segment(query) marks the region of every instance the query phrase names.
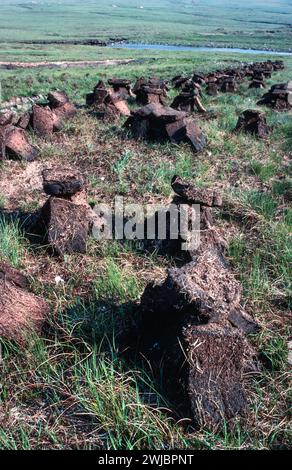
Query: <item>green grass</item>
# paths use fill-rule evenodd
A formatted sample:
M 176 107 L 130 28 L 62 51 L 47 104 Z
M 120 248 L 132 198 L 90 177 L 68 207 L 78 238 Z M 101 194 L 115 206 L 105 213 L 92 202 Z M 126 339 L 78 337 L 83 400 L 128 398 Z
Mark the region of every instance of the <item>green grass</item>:
M 4 195 L 0 194 L 0 209 L 4 209 L 5 207 L 6 201 L 6 197 Z
M 127 300 L 136 299 L 139 294 L 139 284 L 137 278 L 131 274 L 127 274 L 126 270 L 121 269 L 117 263 L 112 259 L 106 259 L 105 273 L 97 278 L 94 284 L 94 289 L 98 300 L 109 300 L 122 303 Z
M 268 299 L 277 298 L 283 296 L 286 300 L 288 306 L 292 306 L 292 272 L 291 268 L 292 254 L 291 225 L 291 219 L 283 222 L 264 222 L 263 226 L 256 240 L 251 243 L 242 236 L 235 237 L 231 242 L 229 246 L 229 253 L 236 265 L 239 272 L 239 275 L 247 296 L 258 301 L 264 305 Z
M 273 217 L 275 213 L 277 207 L 277 203 L 269 193 L 260 192 L 254 191 L 250 191 L 252 192 L 247 193 L 246 198 L 247 198 L 247 202 L 251 207 L 253 209 L 259 214 L 263 216 L 268 219 Z
M 15 95 L 20 96 L 31 96 L 39 94 L 45 95 L 52 89 L 65 89 L 72 99 L 79 104 L 84 104 L 86 95 L 96 84 L 99 79 L 106 80 L 113 76 L 130 79 L 134 81 L 141 76 L 157 76 L 170 79 L 180 73 L 191 75 L 195 71 L 209 71 L 237 65 L 239 61 L 263 61 L 274 56 L 245 54 L 240 57 L 234 53 L 176 52 L 152 51 L 144 51 L 122 50 L 98 47 L 93 52 L 91 47 L 66 46 L 66 48 L 55 48 L 60 56 L 54 60 L 68 60 L 68 49 L 74 60 L 97 60 L 130 58 L 139 59 L 138 63 L 131 63 L 124 65 L 101 66 L 97 67 L 71 68 L 66 70 L 60 69 L 50 69 L 0 70 L 2 95 L 4 101 Z M 243 110 L 251 107 L 254 100 L 250 96 L 250 91 L 243 87 L 241 95 L 223 94 L 218 97 L 212 98 L 205 96 L 203 102 L 215 110 L 219 103 L 222 116 L 221 125 L 225 130 L 230 130 L 236 123 L 236 116 L 230 113 L 230 105 L 238 114 Z M 286 64 L 286 69 L 284 73 L 278 73 L 276 78 L 280 81 L 287 78 L 292 69 L 292 58 L 283 56 Z M 40 48 L 40 60 L 50 60 L 51 56 L 46 53 L 48 46 Z M 31 61 L 32 57 L 27 52 L 22 44 L 22 61 Z M 11 56 L 4 50 L 4 60 L 15 60 L 15 57 Z M 285 127 L 283 132 L 289 132 L 289 120 L 282 123 Z M 268 83 L 274 83 L 274 76 Z M 29 81 L 33 76 L 33 84 Z
M 135 141 L 121 130 L 123 121 L 113 124 L 101 123 L 84 109 L 80 109 L 76 118 L 66 124 L 64 132 L 54 134 L 51 141 L 34 138 L 41 151 L 40 162 L 43 166 L 65 164 L 78 166 L 88 179 L 88 199 L 93 202 L 112 202 L 113 195 L 123 193 L 129 203 L 170 202 L 172 194 L 169 180 L 176 173 L 202 187 L 218 187 L 225 193 L 224 217 L 217 214 L 217 227 L 229 241 L 228 254 L 235 274 L 243 286 L 243 305 L 260 323 L 262 331 L 250 339 L 265 360 L 262 373 L 249 381 L 251 415 L 231 428 L 226 425 L 215 434 L 193 428 L 188 421 L 179 422 L 161 388 L 154 379 L 149 363 L 141 358 L 138 364 L 126 361 L 119 348 L 119 342 L 135 320 L 135 308 L 147 283 L 152 280 L 161 281 L 174 260 L 156 253 L 150 254 L 134 241 L 123 244 L 116 241 L 90 241 L 87 254 L 67 256 L 63 263 L 51 258 L 42 247 L 29 252 L 18 225 L 0 220 L 0 257 L 32 273 L 34 292 L 48 299 L 52 308 L 48 327 L 41 338 L 33 338 L 26 349 L 2 342 L 3 360 L 1 364 L 0 403 L 6 414 L 0 417 L 0 448 L 5 449 L 239 449 L 262 449 L 287 448 L 292 445 L 289 424 L 289 374 L 287 360 L 287 343 L 291 335 L 287 314 L 291 306 L 291 236 L 292 214 L 288 197 L 291 190 L 289 155 L 291 113 L 277 113 L 261 107 L 275 130 L 268 140 L 263 142 L 253 136 L 232 134 L 239 113 L 255 104 L 258 95 L 250 93 L 245 83 L 237 95 L 204 96 L 204 104 L 215 111 L 219 117 L 210 121 L 197 121 L 209 140 L 207 148 L 199 154 L 193 154 L 188 145 L 157 144 Z M 149 52 L 142 52 L 146 62 L 127 66 L 92 69 L 25 71 L 2 71 L 2 86 L 4 97 L 21 94 L 45 93 L 53 88 L 65 88 L 76 103 L 84 105 L 84 96 L 100 78 L 106 79 L 113 75 L 134 79 L 141 75 L 157 75 L 170 78 L 177 73 L 220 68 L 234 64 L 239 57 L 233 54 L 196 54 L 178 53 L 175 58 L 168 53 L 157 53 L 153 62 Z M 42 190 L 31 191 L 30 184 L 23 178 L 23 188 L 11 197 L 3 191 L 2 205 L 14 209 L 36 209 L 41 204 Z M 11 186 L 18 184 L 25 165 L 19 162 L 5 162 L 1 181 L 7 179 Z M 286 69 L 268 79 L 268 85 L 288 80 L 292 70 L 292 60 L 285 58 Z M 54 280 L 57 275 L 64 277 L 64 284 L 56 286 Z M 33 86 L 28 86 L 26 80 L 33 75 Z M 108 50 L 116 57 L 124 52 Z M 67 53 L 74 55 L 74 47 L 69 46 Z M 78 58 L 82 52 L 81 46 L 75 49 Z
M 111 343 L 104 342 L 107 347 L 106 352 L 101 348 L 102 343 L 96 346 L 91 346 L 82 340 L 78 345 L 74 336 L 75 331 L 63 330 L 63 337 L 56 338 L 54 342 L 46 342 L 35 338 L 30 347 L 23 352 L 21 362 L 15 363 L 12 350 L 6 346 L 4 352 L 4 361 L 2 369 L 2 377 L 4 381 L 1 388 L 0 402 L 4 403 L 9 392 L 13 369 L 18 374 L 19 380 L 13 396 L 30 407 L 30 414 L 25 418 L 26 409 L 22 406 L 23 423 L 15 429 L 7 421 L 5 427 L 0 427 L 0 449 L 58 448 L 91 449 L 100 448 L 116 450 L 121 449 L 168 449 L 194 447 L 197 439 L 184 436 L 182 429 L 169 417 L 165 413 L 166 403 L 153 387 L 150 371 L 130 369 L 125 367 Z M 50 404 L 53 421 L 35 421 L 36 415 L 46 415 L 46 404 L 40 405 L 44 401 Z M 28 359 L 30 363 L 29 371 L 26 366 Z M 82 345 L 84 353 L 80 351 Z
M 6 222 L 2 216 L 0 216 L 0 258 L 4 259 L 9 262 L 15 267 L 19 267 L 22 261 L 24 254 L 24 240 L 17 222 Z
M 61 2 L 54 0 L 32 3 L 28 0 L 3 0 L 1 6 L 1 41 L 30 40 L 59 40 L 95 38 L 105 40 L 123 38 L 129 41 L 139 42 L 208 45 L 235 46 L 277 48 L 285 49 L 291 46 L 291 35 L 289 17 L 292 13 L 291 2 L 283 0 L 281 4 L 259 0 L 255 2 L 248 0 L 240 5 L 234 0 L 227 2 L 220 2 L 213 0 L 204 0 L 197 2 L 190 0 L 167 0 L 140 2 L 136 0 L 119 0 L 114 4 L 105 0 L 94 1 L 68 0 Z
M 251 169 L 252 172 L 256 175 L 264 182 L 268 180 L 276 174 L 277 170 L 277 166 L 273 163 L 264 164 L 256 160 L 253 160 L 250 165 Z

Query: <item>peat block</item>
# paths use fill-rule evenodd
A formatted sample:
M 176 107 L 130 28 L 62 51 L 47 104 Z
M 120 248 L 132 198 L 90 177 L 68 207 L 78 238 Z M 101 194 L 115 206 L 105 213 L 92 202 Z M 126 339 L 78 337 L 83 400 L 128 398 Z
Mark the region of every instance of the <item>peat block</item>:
M 28 283 L 26 277 L 5 263 L 0 263 L 0 337 L 20 343 L 25 343 L 27 334 L 32 331 L 40 333 L 44 322 L 49 310 L 48 304 L 41 298 L 27 291 Z
M 27 161 L 32 161 L 36 159 L 39 153 L 37 149 L 28 142 L 27 136 L 24 130 L 13 126 L 6 126 L 0 129 L 0 160 L 8 158 L 17 159 L 23 159 Z
M 108 84 L 113 87 L 114 92 L 119 93 L 121 99 L 126 99 L 131 96 L 131 81 L 126 79 L 112 78 L 108 80 Z
M 206 91 L 208 95 L 213 96 L 217 96 L 218 94 L 218 86 L 216 82 L 214 81 L 209 81 L 207 85 L 207 87 Z
M 45 193 L 52 196 L 63 197 L 69 197 L 80 191 L 84 188 L 85 181 L 82 175 L 79 171 L 65 168 L 60 168 L 54 169 L 45 169 L 42 174 L 43 178 L 43 186 Z
M 279 111 L 286 111 L 292 109 L 292 81 L 287 82 L 289 83 L 276 84 L 272 86 L 268 92 L 264 94 L 257 104 L 260 105 L 264 105 L 270 107 Z
M 224 80 L 221 86 L 221 92 L 228 92 L 232 93 L 236 92 L 238 88 L 237 84 L 234 79 L 230 78 L 229 78 L 225 80 Z
M 69 99 L 66 93 L 62 91 L 55 91 L 49 93 L 47 99 L 48 97 L 49 104 L 52 109 L 64 106 L 65 104 L 69 102 Z
M 5 113 L 0 114 L 0 126 L 12 125 L 14 118 L 15 117 L 13 112 L 9 111 L 3 112 Z
M 261 88 L 265 88 L 265 86 L 266 86 L 264 81 L 262 80 L 252 79 L 254 80 L 250 83 L 249 87 L 250 89 L 254 88 L 258 89 Z
M 180 75 L 176 76 L 170 81 L 175 89 L 178 89 L 182 87 L 186 82 L 190 80 L 190 77 L 187 77 Z
M 198 324 L 213 322 L 229 326 L 234 324 L 235 312 L 244 317 L 244 333 L 254 332 L 258 330 L 258 324 L 240 307 L 241 287 L 223 258 L 215 249 L 206 249 L 191 262 L 182 267 L 169 270 L 168 275 L 164 283 L 159 286 L 149 285 L 142 297 L 141 304 L 148 313 L 149 318 L 153 315 L 152 322 L 157 323 L 157 328 L 163 325 L 167 318 L 177 320 L 187 314 Z M 231 322 L 229 318 L 231 314 Z
M 29 126 L 31 118 L 31 114 L 28 112 L 27 112 L 20 116 L 17 122 L 17 127 L 19 127 L 23 129 L 27 129 Z
M 172 108 L 184 111 L 189 113 L 194 112 L 194 108 L 197 107 L 197 100 L 199 95 L 199 91 L 196 89 L 194 89 L 188 92 L 182 92 L 174 98 L 174 99 L 171 105 Z
M 265 115 L 261 112 L 256 110 L 245 110 L 239 117 L 235 130 L 237 132 L 243 132 L 252 134 L 257 136 L 260 138 L 266 138 L 271 131 L 271 127 L 267 125 L 266 119 Z
M 53 253 L 61 257 L 74 252 L 85 253 L 86 251 L 86 246 L 90 230 L 90 224 L 87 207 L 83 205 L 78 205 L 68 200 L 58 198 L 51 196 L 41 210 L 41 222 L 45 236 L 45 241 L 51 248 Z
M 42 136 L 47 136 L 53 134 L 54 131 L 61 129 L 61 125 L 60 120 L 56 115 L 49 107 L 45 107 L 37 105 L 35 105 L 32 110 L 32 115 L 31 124 L 33 129 L 37 135 Z
M 186 202 L 190 204 L 199 204 L 205 206 L 214 207 L 218 207 L 222 206 L 222 197 L 221 193 L 217 190 L 212 189 L 208 188 L 199 188 L 193 185 L 187 181 L 183 180 L 178 176 L 174 176 L 171 182 L 172 189 L 176 194 L 182 198 L 182 202 Z
M 191 261 L 187 261 L 183 266 L 169 269 L 165 280 L 158 284 L 151 282 L 146 288 L 140 302 L 141 323 L 140 328 L 140 350 L 149 360 L 155 370 L 160 371 L 162 360 L 164 364 L 164 388 L 170 399 L 175 401 L 179 410 L 188 411 L 198 425 L 215 432 L 226 423 L 233 424 L 233 418 L 241 416 L 248 412 L 245 390 L 244 374 L 248 371 L 257 372 L 259 368 L 255 352 L 244 335 L 258 332 L 260 328 L 257 322 L 245 310 L 241 304 L 242 289 L 224 256 L 224 241 L 217 230 L 213 226 L 212 207 L 222 206 L 222 198 L 217 190 L 209 188 L 198 188 L 176 176 L 172 179 L 172 187 L 177 195 L 173 202 L 178 205 L 187 203 L 190 207 L 192 203 L 201 204 L 201 245 L 189 253 Z
M 169 140 L 175 143 L 187 142 L 191 144 L 192 148 L 196 151 L 201 150 L 206 144 L 206 139 L 194 120 L 187 115 L 187 113 L 157 104 L 149 104 L 131 113 L 131 115 L 125 123 L 125 127 L 131 130 L 134 137 L 139 139 L 139 138 L 152 140 L 165 141 Z
M 77 112 L 75 105 L 70 102 L 67 102 L 63 105 L 53 109 L 55 115 L 61 120 L 65 120 L 73 118 L 76 114 Z
M 239 332 L 231 328 L 214 325 L 205 325 L 198 327 L 184 328 L 184 341 L 186 345 L 187 375 L 186 387 L 195 420 L 200 426 L 214 431 L 221 427 L 224 421 L 229 421 L 235 416 L 245 416 L 247 408 L 246 394 L 243 387 L 244 359 L 243 351 L 246 347 L 245 340 Z

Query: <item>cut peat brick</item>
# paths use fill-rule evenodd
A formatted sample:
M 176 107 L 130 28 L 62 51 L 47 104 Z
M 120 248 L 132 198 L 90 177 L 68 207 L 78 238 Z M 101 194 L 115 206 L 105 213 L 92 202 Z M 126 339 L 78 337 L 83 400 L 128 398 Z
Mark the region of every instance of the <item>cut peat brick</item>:
M 63 197 L 70 197 L 84 188 L 85 181 L 82 175 L 79 171 L 68 168 L 69 169 L 65 168 L 61 168 L 45 169 L 42 174 L 43 178 L 43 186 L 45 193 L 52 196 Z
M 48 94 L 48 99 L 51 109 L 56 108 L 64 106 L 65 104 L 69 102 L 69 99 L 66 93 L 62 91 L 53 91 Z
M 265 115 L 261 112 L 257 110 L 245 110 L 239 117 L 236 128 L 235 127 L 235 132 L 242 132 L 251 134 L 255 135 L 260 138 L 264 139 L 268 136 L 272 129 L 271 127 L 267 125 L 266 119 Z
M 27 278 L 6 263 L 0 262 L 0 337 L 6 340 L 15 341 L 21 344 L 25 344 L 27 339 L 27 335 L 32 332 L 39 334 L 49 311 L 48 304 L 41 298 L 27 291 L 28 285 Z
M 243 352 L 246 347 L 246 341 L 239 332 L 231 328 L 211 324 L 198 327 L 185 328 L 186 359 L 188 364 L 188 369 L 186 387 L 195 421 L 201 427 L 215 431 L 222 426 L 223 422 L 246 414 L 247 404 L 245 391 L 243 386 L 244 360 Z
M 55 130 L 60 130 L 62 126 L 61 125 L 60 120 L 55 114 L 49 107 L 45 107 L 34 105 L 32 112 L 32 127 L 36 134 L 42 137 L 52 135 Z
M 172 180 L 171 184 L 173 191 L 185 201 L 190 204 L 200 204 L 204 206 L 214 207 L 218 207 L 222 206 L 222 197 L 221 193 L 217 190 L 206 188 L 200 188 L 196 187 L 187 181 L 183 180 L 178 176 L 174 176 Z
M 141 298 L 138 348 L 140 353 L 149 359 L 154 371 L 159 374 L 162 360 L 164 364 L 164 389 L 171 400 L 177 404 L 177 409 L 190 415 L 198 426 L 216 432 L 224 425 L 232 425 L 234 418 L 238 418 L 248 413 L 245 382 L 244 377 L 247 372 L 259 372 L 260 368 L 255 351 L 244 335 L 257 333 L 261 328 L 241 304 L 242 289 L 224 256 L 224 241 L 213 226 L 212 207 L 222 206 L 222 199 L 217 190 L 209 188 L 198 188 L 176 175 L 172 181 L 172 187 L 177 194 L 172 204 L 200 204 L 201 220 L 200 218 L 201 242 L 198 247 L 188 252 L 191 261 L 187 260 L 183 266 L 169 269 L 165 280 L 159 284 L 151 283 L 147 286 Z
M 243 378 L 245 372 L 258 370 L 254 351 L 244 336 L 247 333 L 256 333 L 259 329 L 257 324 L 240 306 L 241 288 L 230 270 L 226 267 L 221 255 L 215 250 L 204 250 L 195 260 L 180 268 L 171 269 L 164 283 L 158 285 L 150 284 L 146 289 L 141 300 L 142 321 L 141 326 L 142 344 L 139 349 L 150 361 L 155 369 L 163 357 L 166 374 L 165 389 L 171 399 L 177 403 L 178 407 L 190 412 L 196 424 L 215 432 L 225 423 L 231 422 L 233 418 L 242 416 L 248 412 L 245 394 L 245 384 Z
M 27 161 L 31 161 L 35 160 L 38 156 L 39 152 L 36 147 L 32 146 L 29 142 L 26 135 L 25 130 L 18 128 L 14 126 L 7 126 L 0 129 L 0 161 L 8 158 L 17 159 L 22 159 Z
M 206 144 L 206 138 L 194 120 L 188 116 L 186 112 L 176 110 L 170 107 L 166 107 L 156 103 L 147 105 L 133 112 L 126 122 L 124 126 L 130 130 L 135 138 L 152 140 L 165 141 L 169 140 L 174 143 L 178 144 L 182 142 L 188 142 L 195 152 L 202 150 Z
M 90 224 L 87 207 L 82 205 L 78 205 L 68 200 L 58 198 L 51 196 L 41 210 L 41 221 L 45 235 L 45 241 L 51 248 L 53 253 L 61 257 L 74 252 L 85 253 L 88 238 L 90 230 Z
M 53 109 L 54 114 L 61 120 L 67 120 L 72 118 L 76 115 L 77 111 L 75 105 L 70 102 L 66 102 L 65 104 L 59 107 Z

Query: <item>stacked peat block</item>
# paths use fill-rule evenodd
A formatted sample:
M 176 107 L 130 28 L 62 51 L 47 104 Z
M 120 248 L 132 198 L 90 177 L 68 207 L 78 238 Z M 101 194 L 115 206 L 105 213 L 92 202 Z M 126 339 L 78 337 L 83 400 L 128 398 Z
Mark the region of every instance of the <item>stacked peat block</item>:
M 206 80 L 206 93 L 211 96 L 217 96 L 218 92 L 218 86 L 216 74 L 209 74 Z
M 37 223 L 32 231 L 42 237 L 44 243 L 49 246 L 53 254 L 61 257 L 74 252 L 85 253 L 88 238 L 91 229 L 92 221 L 91 209 L 86 201 L 85 181 L 82 175 L 76 170 L 69 168 L 58 168 L 56 169 L 47 169 L 43 171 L 43 183 L 44 191 L 50 196 L 39 212 Z
M 146 79 L 142 78 L 138 79 L 133 89 L 133 92 L 136 96 L 136 100 L 137 104 L 144 106 L 151 104 L 157 104 L 166 105 L 166 99 L 168 90 L 169 90 L 167 82 L 161 79 L 153 77 L 155 78 Z
M 277 60 L 272 62 L 274 72 L 275 71 L 284 70 L 284 64 L 283 60 Z M 270 62 L 269 60 L 268 62 Z
M 194 73 L 191 79 L 187 77 L 180 75 L 175 76 L 171 82 L 175 89 L 181 89 L 180 95 L 176 96 L 171 105 L 174 109 L 190 112 L 194 110 L 195 105 L 200 112 L 206 112 L 200 101 L 201 86 L 206 85 L 205 89 L 207 94 L 212 96 L 216 96 L 219 90 L 224 93 L 233 93 L 237 91 L 239 83 L 243 81 L 245 77 L 251 77 L 251 82 L 248 88 L 265 88 L 265 78 L 270 78 L 273 71 L 282 69 L 284 66 L 282 61 L 267 61 L 265 62 L 258 62 L 251 64 L 243 64 L 239 67 L 220 70 L 206 74 L 202 73 Z M 141 99 L 141 104 L 148 104 L 149 101 Z M 143 80 L 137 82 L 141 87 Z M 159 102 L 155 97 L 152 102 Z
M 188 409 L 197 424 L 215 432 L 226 423 L 247 413 L 247 401 L 244 378 L 246 373 L 259 370 L 255 352 L 246 339 L 245 334 L 258 332 L 259 326 L 241 305 L 241 286 L 235 278 L 225 258 L 223 249 L 224 243 L 213 223 L 212 216 L 213 208 L 222 204 L 222 200 L 217 190 L 197 188 L 175 176 L 171 184 L 177 195 L 174 201 L 177 205 L 185 204 L 189 205 L 200 204 L 201 218 L 201 245 L 189 253 L 190 261 L 182 267 L 170 269 L 164 282 L 158 284 L 152 283 L 147 286 L 141 300 L 141 335 L 140 350 L 150 360 L 154 369 L 159 368 L 163 358 L 165 374 L 165 390 L 184 412 Z
M 131 85 L 131 81 L 126 79 L 124 79 L 112 78 L 108 80 L 108 84 L 113 88 L 113 92 L 119 96 L 121 98 L 125 100 L 132 96 Z
M 12 112 L 8 111 L 0 116 L 0 160 L 4 160 L 9 158 L 16 159 L 22 159 L 28 161 L 32 161 L 36 159 L 39 153 L 38 149 L 34 146 L 30 144 L 25 130 L 16 126 L 17 122 L 15 122 L 15 116 Z
M 205 114 L 206 110 L 202 104 L 200 99 L 200 95 L 201 89 L 198 83 L 188 81 L 184 85 L 182 90 L 180 94 L 175 97 L 171 105 L 172 108 L 190 113 L 194 112 L 195 106 L 199 112 L 204 112 Z
M 62 130 L 62 125 L 61 121 L 53 111 L 47 106 L 33 105 L 32 112 L 30 118 L 29 125 L 39 137 L 44 137 L 52 135 L 53 133 Z
M 1 308 L 0 319 L 0 338 L 7 340 L 15 341 L 21 344 L 26 343 L 27 337 L 31 332 L 40 333 L 49 310 L 48 304 L 41 298 L 29 292 L 29 283 L 27 277 L 25 276 L 5 262 L 0 261 L 0 304 Z
M 200 73 L 194 73 L 192 77 L 192 82 L 198 84 L 198 85 L 202 85 L 205 84 L 206 80 L 206 76 L 204 74 Z
M 168 141 L 178 144 L 182 142 L 188 142 L 196 152 L 202 150 L 206 144 L 206 139 L 202 132 L 197 125 L 193 118 L 189 117 L 187 113 L 157 104 L 150 104 L 132 112 L 124 126 L 131 131 L 133 136 L 138 139 L 144 139 L 163 142 Z
M 257 136 L 260 138 L 266 138 L 271 131 L 271 127 L 267 125 L 265 114 L 257 110 L 245 110 L 239 117 L 238 122 L 235 129 L 235 132 L 240 132 L 249 133 Z
M 172 86 L 176 89 L 180 89 L 186 82 L 190 81 L 190 77 L 182 76 L 183 75 L 178 75 L 174 77 L 173 78 L 171 81 Z
M 271 77 L 271 74 L 273 70 L 272 65 L 268 66 L 261 65 L 263 66 L 257 66 L 252 68 L 251 75 L 251 82 L 249 86 L 249 88 L 265 88 L 266 84 L 265 83 L 265 79 Z
M 93 90 L 93 92 L 88 93 L 86 96 L 86 102 L 87 106 L 99 106 L 103 105 L 105 99 L 108 94 L 108 90 L 106 88 L 105 84 L 101 79 L 95 86 Z
M 86 103 L 88 106 L 92 106 L 97 113 L 99 117 L 105 121 L 112 122 L 119 119 L 122 116 L 129 116 L 130 112 L 126 100 L 131 95 L 130 82 L 127 80 L 112 79 L 108 81 L 114 86 L 113 90 L 107 89 L 103 81 L 99 81 L 92 92 L 86 95 Z
M 250 89 L 254 88 L 259 89 L 259 88 L 261 89 L 266 87 L 266 85 L 264 81 L 265 80 L 256 79 L 252 79 L 252 80 L 249 86 Z
M 30 120 L 28 124 L 39 136 L 44 137 L 52 135 L 52 133 L 61 130 L 63 126 L 63 122 L 75 116 L 76 112 L 76 108 L 70 101 L 65 92 L 60 91 L 56 91 L 48 94 L 47 100 L 49 104 L 45 106 L 34 104 L 30 116 Z
M 64 121 L 73 117 L 76 113 L 76 108 L 70 101 L 66 93 L 60 91 L 50 92 L 47 98 L 48 105 L 38 105 L 35 100 L 30 101 L 31 107 L 24 110 L 20 113 L 13 114 L 13 124 L 17 127 L 24 130 L 30 128 L 35 131 L 37 135 L 42 136 L 50 135 L 55 131 L 61 130 Z
M 289 83 L 277 84 L 273 85 L 267 93 L 263 95 L 261 99 L 256 103 L 259 105 L 264 105 L 272 108 L 279 111 L 284 111 L 292 109 L 292 81 L 287 82 Z
M 228 77 L 224 79 L 220 89 L 221 92 L 226 93 L 234 93 L 238 90 L 238 86 L 236 82 L 234 77 Z
M 49 103 L 50 108 L 59 119 L 64 120 L 70 119 L 75 116 L 77 111 L 74 105 L 69 99 L 65 92 L 58 91 L 49 93 L 47 98 Z

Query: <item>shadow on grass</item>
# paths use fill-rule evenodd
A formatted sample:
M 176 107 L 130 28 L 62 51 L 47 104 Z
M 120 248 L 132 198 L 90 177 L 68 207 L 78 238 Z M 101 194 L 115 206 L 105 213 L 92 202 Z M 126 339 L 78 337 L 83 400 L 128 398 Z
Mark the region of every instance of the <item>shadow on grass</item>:
M 60 321 L 63 331 L 70 331 L 70 335 L 77 340 L 82 348 L 85 344 L 90 345 L 90 349 L 97 352 L 97 360 L 103 361 L 106 356 L 114 362 L 118 361 L 121 374 L 134 373 L 137 387 L 141 401 L 146 405 L 158 410 L 163 410 L 167 417 L 176 421 L 185 418 L 188 425 L 191 420 L 191 415 L 187 393 L 179 379 L 184 374 L 181 369 L 183 362 L 183 352 L 180 350 L 180 357 L 176 364 L 170 369 L 169 363 L 164 356 L 163 345 L 160 349 L 159 343 L 153 344 L 153 332 L 150 324 L 147 332 L 143 329 L 147 323 L 143 320 L 139 302 L 131 301 L 119 304 L 109 300 L 101 301 L 94 299 L 85 303 L 79 299 L 75 304 L 60 315 Z M 180 349 L 177 339 L 176 331 L 173 331 L 172 337 L 167 339 L 169 344 L 173 343 L 174 348 Z

